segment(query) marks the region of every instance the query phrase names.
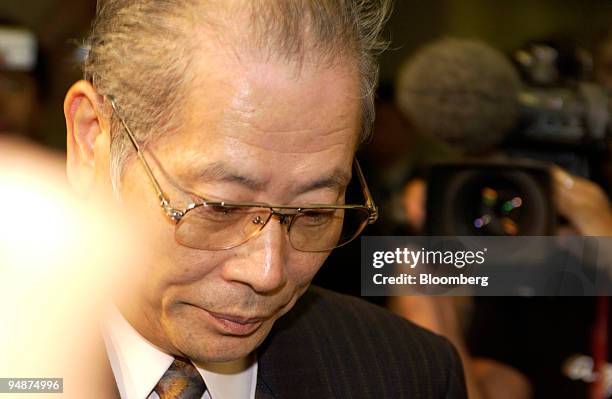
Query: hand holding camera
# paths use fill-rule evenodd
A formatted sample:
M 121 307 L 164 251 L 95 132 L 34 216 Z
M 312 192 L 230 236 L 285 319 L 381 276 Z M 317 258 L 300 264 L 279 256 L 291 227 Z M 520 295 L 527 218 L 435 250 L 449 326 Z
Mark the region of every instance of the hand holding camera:
M 586 236 L 612 236 L 612 210 L 607 196 L 600 186 L 589 180 L 570 174 L 558 166 L 552 166 L 551 171 L 553 181 L 555 200 L 558 214 L 565 218 L 578 234 Z

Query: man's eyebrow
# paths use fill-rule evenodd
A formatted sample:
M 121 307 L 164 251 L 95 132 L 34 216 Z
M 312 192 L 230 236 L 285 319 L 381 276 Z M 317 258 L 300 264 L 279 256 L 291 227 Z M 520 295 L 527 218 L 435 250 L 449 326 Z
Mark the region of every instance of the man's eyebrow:
M 256 178 L 245 175 L 232 168 L 229 164 L 222 162 L 214 162 L 199 169 L 193 169 L 188 176 L 198 182 L 209 182 L 207 181 L 220 182 L 237 183 L 253 191 L 259 191 L 264 189 L 266 182 L 258 180 Z
M 188 176 L 190 179 L 194 179 L 197 182 L 220 182 L 235 183 L 243 186 L 253 191 L 260 191 L 264 190 L 267 183 L 239 172 L 226 163 L 218 161 L 207 165 L 199 169 L 192 169 Z M 348 184 L 351 178 L 350 174 L 343 169 L 337 168 L 330 173 L 313 181 L 297 186 L 295 190 L 295 194 L 301 194 L 320 189 L 330 189 L 337 190 L 344 189 Z
M 346 188 L 351 178 L 350 174 L 343 169 L 337 168 L 329 174 L 311 182 L 301 185 L 296 188 L 296 193 L 300 194 L 305 193 L 319 189 L 333 189 L 338 190 Z

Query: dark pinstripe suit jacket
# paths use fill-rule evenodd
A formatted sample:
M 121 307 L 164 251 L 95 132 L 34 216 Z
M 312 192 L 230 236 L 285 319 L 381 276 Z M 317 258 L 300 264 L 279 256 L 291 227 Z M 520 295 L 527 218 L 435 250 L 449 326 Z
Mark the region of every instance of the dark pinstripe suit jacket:
M 277 322 L 267 339 L 258 350 L 258 368 L 257 399 L 280 398 L 365 398 L 457 399 L 466 398 L 463 370 L 457 353 L 448 341 L 384 310 L 359 299 L 345 296 L 322 289 L 313 287 L 302 297 L 291 311 Z

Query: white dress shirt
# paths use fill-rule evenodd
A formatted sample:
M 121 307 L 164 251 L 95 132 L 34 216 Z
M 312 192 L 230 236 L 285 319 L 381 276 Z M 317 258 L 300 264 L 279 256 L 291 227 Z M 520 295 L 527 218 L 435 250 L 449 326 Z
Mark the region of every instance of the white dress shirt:
M 129 324 L 116 307 L 112 306 L 108 311 L 102 326 L 103 335 L 112 370 L 122 399 L 159 399 L 157 393 L 152 392 L 159 380 L 174 361 L 174 357 L 164 352 L 152 344 L 143 337 Z M 257 380 L 257 362 L 253 355 L 251 359 L 241 359 L 235 362 L 218 365 L 209 365 L 202 367 L 196 367 L 206 383 L 207 389 L 201 399 L 254 399 Z

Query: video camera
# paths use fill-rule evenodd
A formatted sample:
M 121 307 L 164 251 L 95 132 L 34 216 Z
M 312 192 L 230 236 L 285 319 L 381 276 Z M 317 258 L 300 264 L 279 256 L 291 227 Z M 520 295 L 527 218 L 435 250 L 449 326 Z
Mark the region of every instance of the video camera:
M 549 165 L 554 163 L 577 175 L 592 179 L 607 149 L 608 140 L 612 137 L 612 99 L 604 88 L 588 81 L 589 58 L 584 52 L 576 51 L 572 54 L 565 49 L 546 43 L 534 43 L 515 53 L 512 62 L 500 52 L 481 42 L 455 39 L 445 39 L 427 46 L 415 55 L 402 71 L 398 86 L 398 105 L 420 131 L 461 149 L 465 155 L 463 161 L 431 165 L 429 169 L 426 232 L 437 235 L 551 235 L 558 224 Z

